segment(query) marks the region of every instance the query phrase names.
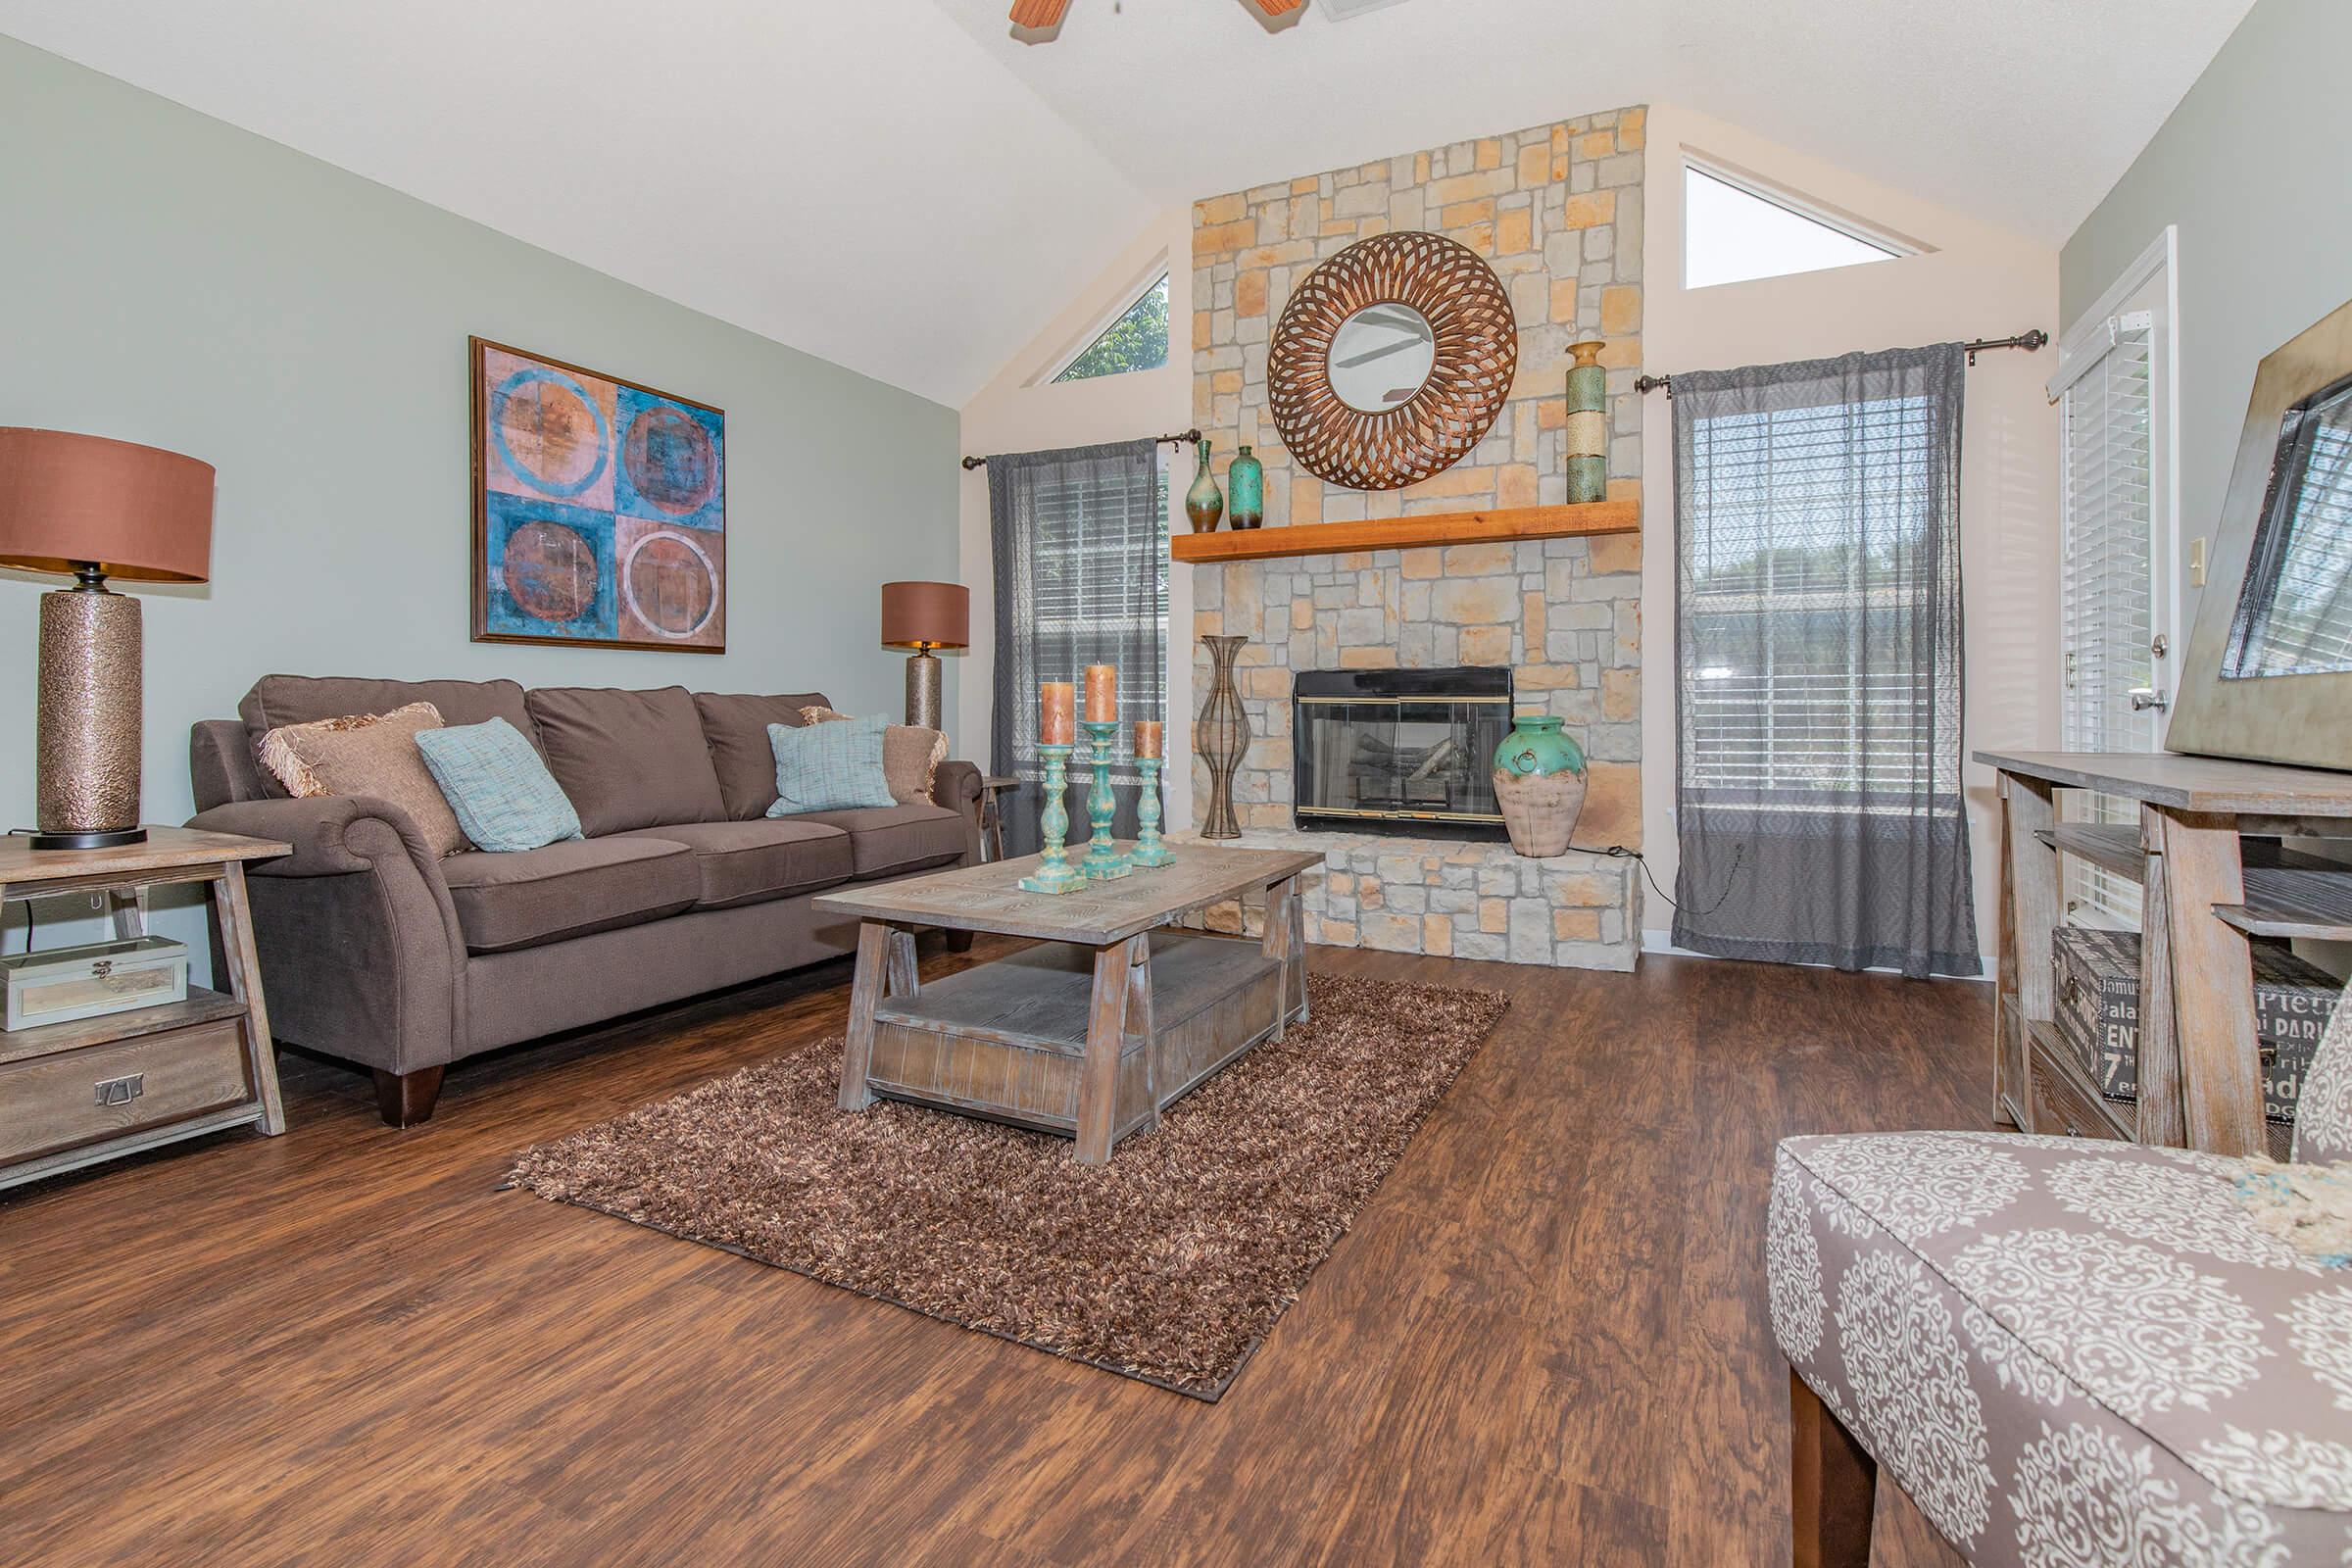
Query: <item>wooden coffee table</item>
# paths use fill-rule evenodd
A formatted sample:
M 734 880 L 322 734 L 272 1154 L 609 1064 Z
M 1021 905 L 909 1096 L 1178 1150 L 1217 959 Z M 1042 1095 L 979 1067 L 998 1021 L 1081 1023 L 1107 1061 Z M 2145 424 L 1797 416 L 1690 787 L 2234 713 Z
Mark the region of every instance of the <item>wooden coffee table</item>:
M 1036 869 L 1037 856 L 820 895 L 815 909 L 861 920 L 840 1097 L 843 1109 L 859 1110 L 883 1096 L 1074 1137 L 1079 1162 L 1105 1162 L 1118 1138 L 1156 1126 L 1161 1110 L 1235 1058 L 1307 1015 L 1302 916 L 1297 878 L 1323 858 L 1316 853 L 1186 845 L 1175 863 L 1055 897 L 1023 892 L 1015 884 Z M 1036 938 L 1048 944 L 919 986 L 913 933 L 924 926 Z M 1261 890 L 1267 898 L 1264 935 L 1258 942 L 1168 928 L 1190 910 Z

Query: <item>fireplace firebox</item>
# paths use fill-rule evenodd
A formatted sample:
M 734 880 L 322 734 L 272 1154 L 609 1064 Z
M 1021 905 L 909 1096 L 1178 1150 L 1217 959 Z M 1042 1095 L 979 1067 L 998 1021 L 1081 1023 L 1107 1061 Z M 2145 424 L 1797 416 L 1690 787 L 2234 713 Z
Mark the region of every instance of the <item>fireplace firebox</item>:
M 1306 671 L 1294 677 L 1295 823 L 1298 828 L 1501 841 L 1507 837 L 1491 780 L 1493 755 L 1512 726 L 1512 683 L 1508 668 L 1473 666 L 1442 669 Z

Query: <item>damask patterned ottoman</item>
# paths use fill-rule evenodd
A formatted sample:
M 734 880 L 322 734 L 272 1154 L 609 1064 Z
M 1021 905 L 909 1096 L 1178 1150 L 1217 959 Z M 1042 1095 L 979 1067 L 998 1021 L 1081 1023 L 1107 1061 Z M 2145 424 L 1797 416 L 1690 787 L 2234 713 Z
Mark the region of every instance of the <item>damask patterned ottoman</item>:
M 2322 1268 L 2252 1223 L 2231 1195 L 2244 1161 L 2192 1152 L 2030 1135 L 1931 1132 L 1792 1138 L 1779 1148 L 1768 1217 L 1768 1297 L 1777 1340 L 1805 1388 L 1972 1562 L 2051 1568 L 2352 1564 L 2352 1271 Z M 1867 1553 L 1868 1479 L 1858 1501 Z

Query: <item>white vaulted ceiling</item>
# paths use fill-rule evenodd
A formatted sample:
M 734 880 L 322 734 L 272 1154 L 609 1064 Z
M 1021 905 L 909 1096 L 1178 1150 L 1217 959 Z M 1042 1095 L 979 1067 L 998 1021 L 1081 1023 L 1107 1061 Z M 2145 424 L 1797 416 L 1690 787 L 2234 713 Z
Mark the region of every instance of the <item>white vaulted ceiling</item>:
M 2252 0 L 1408 0 L 1339 22 L 1310 2 L 1295 25 L 1270 31 L 1243 0 L 1074 0 L 1057 38 L 1042 45 L 1011 36 L 1003 0 L 0 0 L 3 31 L 765 335 L 951 405 L 962 402 L 1157 211 L 1195 197 L 1622 104 L 1676 101 L 1935 203 L 2055 244 L 2097 203 L 2217 50 Z

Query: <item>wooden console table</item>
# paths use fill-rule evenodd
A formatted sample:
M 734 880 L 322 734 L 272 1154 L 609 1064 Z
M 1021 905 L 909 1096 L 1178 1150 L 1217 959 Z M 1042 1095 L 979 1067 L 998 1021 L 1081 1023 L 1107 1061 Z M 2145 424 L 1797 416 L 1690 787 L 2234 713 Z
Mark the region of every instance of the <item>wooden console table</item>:
M 2230 1154 L 2265 1153 L 2262 1087 L 2248 937 L 2259 936 L 2352 940 L 2352 869 L 2283 850 L 2279 838 L 2352 834 L 2352 774 L 2174 754 L 1975 753 L 1976 760 L 1998 769 L 2001 806 L 1999 968 L 1995 1038 L 1995 1118 L 2034 1132 L 2068 1132 Z M 2106 1102 L 2055 1034 L 2051 940 L 2061 912 L 2059 855 L 2071 854 L 2141 884 L 2143 900 L 2136 1106 Z M 2091 790 L 2140 803 L 2136 827 L 2059 822 L 2052 792 L 2061 787 Z
M 89 892 L 107 899 L 118 938 L 144 936 L 146 889 L 173 884 L 199 883 L 213 896 L 223 952 L 226 992 L 189 985 L 186 1001 L 0 1034 L 0 1189 L 201 1134 L 248 1124 L 274 1136 L 285 1127 L 242 863 L 291 853 L 282 843 L 174 827 L 151 827 L 145 843 L 93 850 L 33 851 L 18 838 L 0 837 L 0 903 Z
M 846 1110 L 863 1109 L 879 1095 L 1073 1137 L 1080 1163 L 1105 1162 L 1119 1138 L 1157 1126 L 1162 1109 L 1245 1053 L 1307 1016 L 1303 926 L 1297 879 L 1322 860 L 1321 853 L 1260 850 L 1187 843 L 1173 864 L 1054 896 L 1024 892 L 1016 882 L 1039 864 L 1036 856 L 822 893 L 813 907 L 861 920 L 839 1103 Z M 927 926 L 1040 939 L 1046 944 L 923 986 L 917 975 L 913 932 Z M 1266 901 L 1263 936 L 1255 942 L 1166 929 L 1191 909 L 1263 891 Z

